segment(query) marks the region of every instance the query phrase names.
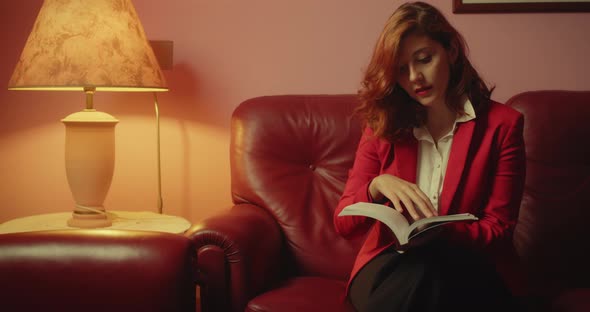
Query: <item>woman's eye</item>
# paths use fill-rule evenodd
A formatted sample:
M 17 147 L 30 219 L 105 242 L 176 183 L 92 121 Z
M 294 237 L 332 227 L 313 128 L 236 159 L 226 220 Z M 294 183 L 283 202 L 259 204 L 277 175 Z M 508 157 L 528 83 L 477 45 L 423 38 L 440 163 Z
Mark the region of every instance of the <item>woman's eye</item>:
M 418 63 L 419 62 L 423 64 L 429 63 L 431 61 L 432 57 L 431 56 L 428 56 L 418 59 Z
M 402 74 L 407 72 L 408 68 L 408 66 L 407 65 L 399 67 L 399 73 L 401 73 Z

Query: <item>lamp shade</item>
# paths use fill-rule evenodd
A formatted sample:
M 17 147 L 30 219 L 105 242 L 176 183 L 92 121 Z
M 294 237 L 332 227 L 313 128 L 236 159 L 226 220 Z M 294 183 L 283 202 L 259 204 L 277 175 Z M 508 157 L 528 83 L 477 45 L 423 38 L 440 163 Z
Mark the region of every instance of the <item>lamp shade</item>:
M 86 109 L 68 116 L 62 120 L 66 128 L 65 158 L 67 179 L 76 203 L 69 226 L 87 228 L 111 226 L 111 222 L 103 205 L 113 177 L 115 154 L 115 137 L 114 128 L 118 121 L 111 115 L 96 111 L 93 107 L 93 96 L 96 91 L 167 91 L 166 83 L 157 60 L 149 43 L 131 0 L 45 0 L 41 8 L 9 83 L 8 90 L 63 90 L 84 91 L 86 95 Z
M 165 80 L 131 0 L 45 0 L 7 87 L 12 90 L 82 90 L 91 88 L 97 91 L 168 91 Z

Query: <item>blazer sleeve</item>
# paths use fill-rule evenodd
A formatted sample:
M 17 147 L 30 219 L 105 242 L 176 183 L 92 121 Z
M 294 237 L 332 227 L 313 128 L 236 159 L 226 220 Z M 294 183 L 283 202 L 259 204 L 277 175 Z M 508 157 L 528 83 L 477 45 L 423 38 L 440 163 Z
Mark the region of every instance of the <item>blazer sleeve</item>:
M 361 138 L 357 150 L 353 166 L 349 171 L 349 176 L 344 191 L 336 208 L 334 213 L 333 220 L 336 230 L 344 238 L 351 239 L 365 234 L 374 222 L 374 219 L 361 216 L 348 216 L 338 217 L 338 214 L 347 206 L 357 202 L 372 202 L 368 187 L 373 178 L 380 174 L 381 162 L 378 151 L 379 147 L 379 139 L 373 135 L 372 129 L 366 127 Z
M 486 249 L 502 242 L 510 242 L 516 223 L 524 189 L 526 161 L 524 140 L 523 136 L 524 120 L 523 114 L 519 114 L 509 126 L 504 136 L 499 136 L 498 142 L 499 150 L 495 169 L 491 176 L 492 182 L 488 200 L 481 213 L 479 221 L 471 223 L 458 223 L 448 224 L 446 234 L 448 239 L 460 245 L 466 245 L 480 249 Z

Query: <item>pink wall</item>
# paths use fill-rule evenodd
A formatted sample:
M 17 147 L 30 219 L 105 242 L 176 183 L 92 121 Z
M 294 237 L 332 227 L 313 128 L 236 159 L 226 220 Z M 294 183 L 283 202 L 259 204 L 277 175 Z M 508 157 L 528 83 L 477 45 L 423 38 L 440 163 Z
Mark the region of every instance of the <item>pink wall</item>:
M 228 155 L 230 114 L 239 102 L 250 97 L 273 94 L 320 93 L 354 93 L 374 42 L 386 18 L 402 1 L 305 0 L 293 1 L 260 0 L 242 1 L 135 0 L 135 4 L 149 39 L 174 40 L 175 69 L 166 72 L 171 92 L 160 96 L 163 184 L 165 213 L 181 215 L 194 222 L 230 207 Z M 451 13 L 451 1 L 433 1 L 465 36 L 470 45 L 474 63 L 489 82 L 496 85 L 495 98 L 502 102 L 518 92 L 537 89 L 589 90 L 590 56 L 590 14 L 511 14 L 455 15 Z M 0 222 L 25 215 L 71 210 L 73 204 L 64 172 L 64 128 L 59 119 L 83 108 L 84 95 L 75 93 L 7 91 L 0 88 L 0 213 Z M 117 155 L 113 183 L 105 204 L 111 210 L 156 210 L 156 189 L 155 122 L 150 94 L 102 93 L 95 97 L 96 107 L 117 117 Z M 42 1 L 0 1 L 2 45 L 0 67 L 0 85 L 6 86 Z

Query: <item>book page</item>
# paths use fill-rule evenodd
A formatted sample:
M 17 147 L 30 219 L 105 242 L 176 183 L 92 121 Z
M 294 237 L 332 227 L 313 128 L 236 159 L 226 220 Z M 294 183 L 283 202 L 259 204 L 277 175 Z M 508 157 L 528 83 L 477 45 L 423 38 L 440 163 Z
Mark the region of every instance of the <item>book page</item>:
M 356 203 L 346 207 L 340 212 L 339 216 L 352 216 L 356 215 L 370 217 L 380 221 L 390 228 L 400 242 L 407 241 L 407 236 L 409 232 L 409 224 L 404 216 L 391 207 L 379 204 L 362 202 Z
M 441 225 L 445 223 L 456 221 L 469 220 L 478 220 L 478 218 L 471 214 L 467 213 L 463 213 L 461 214 L 445 215 L 437 216 L 421 219 L 412 223 L 409 227 L 409 232 L 411 233 L 417 228 L 423 225 L 428 225 L 432 224 L 432 226 L 429 226 L 423 230 L 426 230 L 437 225 Z M 411 236 L 413 236 L 422 231 L 419 231 Z
M 421 234 L 429 230 L 437 227 L 451 222 L 471 220 L 478 220 L 477 216 L 467 213 L 461 214 L 448 215 L 440 216 L 436 216 L 428 218 L 418 220 L 411 224 L 409 228 L 408 241 Z

